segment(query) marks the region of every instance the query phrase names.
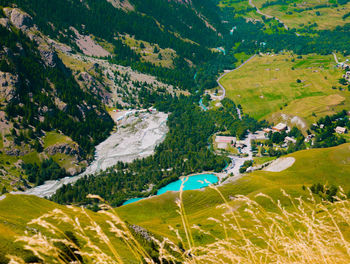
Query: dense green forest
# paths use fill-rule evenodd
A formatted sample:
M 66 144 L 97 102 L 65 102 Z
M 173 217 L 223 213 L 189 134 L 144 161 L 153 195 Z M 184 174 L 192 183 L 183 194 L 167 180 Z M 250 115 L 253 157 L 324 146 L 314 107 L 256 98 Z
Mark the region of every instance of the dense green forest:
M 45 181 L 50 180 L 56 180 L 66 176 L 66 174 L 65 170 L 59 167 L 59 165 L 50 158 L 51 159 L 45 160 L 39 165 L 35 164 L 24 164 L 23 167 L 25 169 L 26 173 L 28 176 L 28 181 L 35 184 L 36 185 L 40 185 L 44 183 Z

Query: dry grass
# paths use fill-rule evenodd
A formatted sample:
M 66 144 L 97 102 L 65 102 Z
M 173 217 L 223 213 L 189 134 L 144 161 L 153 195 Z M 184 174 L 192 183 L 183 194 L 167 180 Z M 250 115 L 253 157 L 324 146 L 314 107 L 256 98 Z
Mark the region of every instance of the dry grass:
M 209 221 L 213 221 L 223 229 L 224 238 L 219 238 L 210 232 L 197 225 L 190 226 L 184 206 L 182 197 L 183 193 L 182 187 L 177 201 L 178 211 L 181 217 L 185 238 L 179 235 L 179 230 L 169 227 L 174 232 L 181 243 L 176 244 L 165 237 L 162 241 L 152 238 L 158 247 L 159 255 L 159 260 L 153 260 L 134 237 L 124 222 L 119 218 L 114 209 L 109 206 L 98 196 L 89 196 L 103 202 L 100 213 L 108 216 L 108 232 L 102 228 L 90 217 L 90 225 L 86 226 L 81 225 L 78 217 L 73 219 L 60 210 L 55 210 L 29 223 L 41 227 L 60 239 L 48 237 L 38 233 L 33 236 L 22 236 L 17 239 L 26 243 L 25 248 L 31 251 L 45 263 L 65 263 L 63 253 L 54 243 L 61 242 L 71 249 L 76 255 L 80 255 L 82 259 L 76 258 L 72 263 L 106 263 L 124 263 L 108 234 L 115 236 L 123 240 L 130 250 L 141 263 L 202 263 L 310 263 L 350 263 L 350 244 L 345 233 L 350 224 L 350 201 L 342 194 L 334 204 L 316 200 L 311 192 L 306 199 L 291 197 L 282 190 L 281 200 L 284 200 L 283 206 L 279 200 L 275 201 L 267 195 L 259 194 L 252 200 L 244 196 L 236 196 L 234 203 L 227 201 L 222 194 L 215 186 L 211 186 L 224 201 L 219 207 L 225 210 L 220 219 L 207 216 Z M 65 223 L 71 226 L 72 230 L 82 243 L 80 247 L 67 238 L 61 230 L 47 220 L 49 219 Z M 203 246 L 197 246 L 192 236 L 193 232 L 199 232 L 206 236 L 211 236 L 214 242 Z M 107 254 L 91 240 L 86 230 L 93 231 L 102 243 L 107 246 L 111 254 Z M 273 209 L 267 210 L 257 202 L 262 199 L 267 200 Z M 23 263 L 19 257 L 9 256 L 11 263 Z M 85 209 L 70 208 L 89 217 Z

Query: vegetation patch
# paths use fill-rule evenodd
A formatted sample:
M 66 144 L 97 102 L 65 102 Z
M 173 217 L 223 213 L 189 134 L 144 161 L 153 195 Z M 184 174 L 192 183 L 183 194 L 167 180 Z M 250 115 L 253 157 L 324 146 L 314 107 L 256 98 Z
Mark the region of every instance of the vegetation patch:
M 254 4 L 264 13 L 279 18 L 291 28 L 300 28 L 307 27 L 314 24 L 317 28 L 322 30 L 327 29 L 333 29 L 337 26 L 343 26 L 350 21 L 346 15 L 350 12 L 350 4 L 345 1 L 314 0 L 304 1 L 300 0 L 294 1 L 253 0 Z

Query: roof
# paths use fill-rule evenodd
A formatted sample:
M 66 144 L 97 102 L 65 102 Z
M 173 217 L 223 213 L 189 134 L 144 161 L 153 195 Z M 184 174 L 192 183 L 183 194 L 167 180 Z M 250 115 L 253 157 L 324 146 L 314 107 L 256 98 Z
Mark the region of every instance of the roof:
M 341 133 L 345 133 L 347 129 L 345 127 L 341 127 L 340 126 L 336 127 L 335 131 Z
M 215 141 L 215 142 L 220 143 L 231 143 L 232 141 L 234 142 L 236 141 L 236 137 L 228 136 L 216 136 Z
M 286 141 L 289 142 L 296 143 L 296 139 L 295 139 L 291 137 L 287 136 L 284 141 L 285 143 Z
M 287 125 L 283 123 L 280 123 L 273 127 L 274 130 L 278 130 L 278 131 L 282 130 L 287 129 Z

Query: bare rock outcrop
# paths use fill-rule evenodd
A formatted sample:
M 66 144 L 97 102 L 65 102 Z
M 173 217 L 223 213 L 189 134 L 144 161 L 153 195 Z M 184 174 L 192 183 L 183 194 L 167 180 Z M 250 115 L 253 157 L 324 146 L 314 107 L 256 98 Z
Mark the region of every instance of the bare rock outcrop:
M 57 144 L 47 147 L 45 150 L 45 151 L 48 155 L 52 156 L 59 153 L 68 155 L 75 156 L 79 161 L 83 159 L 81 158 L 82 154 L 82 151 L 79 146 L 74 144 L 74 145 L 66 143 L 59 143 L 61 144 Z
M 41 57 L 44 62 L 46 66 L 51 67 L 56 67 L 57 63 L 59 59 L 55 51 L 51 49 L 46 46 L 41 45 L 40 47 L 39 45 L 39 49 Z
M 56 97 L 54 98 L 54 102 L 58 109 L 65 112 L 67 108 L 67 104 L 59 99 L 60 98 Z
M 83 168 L 78 166 L 74 167 L 71 167 L 66 170 L 66 173 L 72 176 L 75 175 L 76 175 L 82 172 Z
M 81 72 L 78 77 L 78 80 L 84 83 L 89 89 L 93 94 L 97 95 L 101 99 L 104 104 L 108 104 L 111 102 L 112 98 L 111 94 L 108 93 L 105 89 L 103 85 L 99 82 L 92 76 L 89 73 L 85 72 Z
M 135 9 L 133 5 L 127 0 L 106 0 L 109 2 L 116 8 L 125 10 L 126 11 L 134 11 Z
M 84 35 L 80 34 L 78 30 L 73 27 L 69 27 L 74 33 L 76 36 L 75 40 L 77 45 L 84 54 L 89 56 L 106 57 L 110 55 L 112 55 L 111 54 L 98 44 L 94 41 L 90 35 Z
M 33 26 L 33 21 L 31 16 L 17 8 L 12 9 L 10 8 L 5 8 L 4 11 L 6 15 L 10 20 L 13 25 L 22 30 L 26 30 Z
M 132 225 L 130 226 L 133 231 L 138 234 L 142 237 L 149 242 L 153 241 L 152 240 L 152 235 L 144 228 L 140 226 L 136 225 Z
M 10 27 L 10 23 L 8 18 L 0 18 L 0 25 L 1 25 L 6 28 L 9 29 Z
M 0 98 L 6 102 L 10 102 L 13 100 L 16 95 L 16 85 L 17 85 L 19 81 L 17 76 L 7 72 L 1 72 L 0 70 Z
M 11 150 L 6 150 L 5 153 L 10 156 L 23 156 L 29 153 L 28 152 L 28 151 L 22 149 L 22 150 L 15 148 L 17 149 L 13 148 L 9 149 Z

